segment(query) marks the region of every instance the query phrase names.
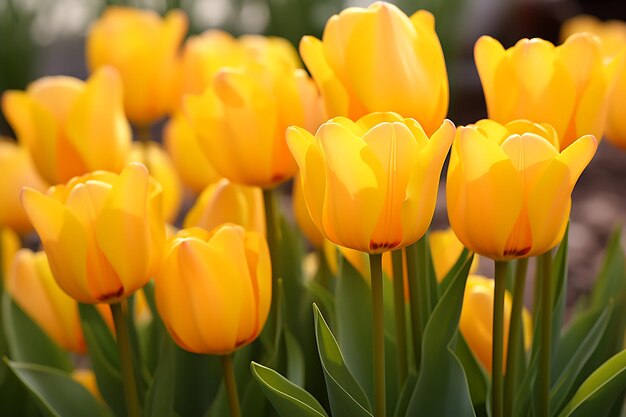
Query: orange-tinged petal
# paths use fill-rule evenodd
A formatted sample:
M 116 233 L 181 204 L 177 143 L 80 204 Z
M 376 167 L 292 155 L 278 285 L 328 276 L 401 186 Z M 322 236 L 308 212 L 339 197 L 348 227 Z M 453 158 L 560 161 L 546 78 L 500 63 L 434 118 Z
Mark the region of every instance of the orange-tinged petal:
M 249 341 L 257 337 L 260 333 L 267 319 L 271 305 L 272 293 L 271 265 L 269 251 L 267 244 L 260 235 L 251 233 L 245 235 L 245 251 L 257 309 L 257 319 L 256 328 L 253 334 L 249 336 Z

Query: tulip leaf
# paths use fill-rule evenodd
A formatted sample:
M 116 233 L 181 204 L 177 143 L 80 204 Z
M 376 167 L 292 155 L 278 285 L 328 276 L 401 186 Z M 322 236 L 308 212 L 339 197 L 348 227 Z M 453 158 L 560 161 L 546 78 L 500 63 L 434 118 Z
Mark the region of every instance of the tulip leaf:
M 257 363 L 251 361 L 251 368 L 252 374 L 275 409 L 281 417 L 303 416 L 322 417 L 327 415 L 324 409 L 314 397 L 302 388 L 273 370 Z
M 559 415 L 559 417 L 601 417 L 607 415 L 616 401 L 626 390 L 626 350 L 624 350 L 615 355 L 593 372 L 580 386 L 570 401 Z
M 175 369 L 175 346 L 173 341 L 169 339 L 164 339 L 161 348 L 161 352 L 159 356 L 158 366 L 155 372 L 151 383 L 146 395 L 144 414 L 145 417 L 171 417 L 174 415 Z
M 456 276 L 458 272 L 464 265 L 466 260 L 470 255 L 471 252 L 466 248 L 464 247 L 461 253 L 450 270 L 448 272 L 443 278 L 439 284 L 438 292 L 443 295 L 447 288 Z
M 43 365 L 70 372 L 73 368 L 69 355 L 58 346 L 18 305 L 11 297 L 8 293 L 4 293 L 2 301 L 2 313 L 4 328 L 9 353 L 11 358 L 17 361 Z
M 567 277 L 569 225 L 568 224 L 563 239 L 559 247 L 553 260 L 552 269 L 552 274 L 553 286 L 552 293 L 554 296 L 553 302 L 552 329 L 552 355 L 554 358 L 554 353 L 558 345 L 559 336 L 562 329 L 562 324 L 565 308 L 565 304 L 567 289 Z
M 623 294 L 626 286 L 626 279 L 625 275 L 626 267 L 624 252 L 621 245 L 621 227 L 618 227 L 612 234 L 607 245 L 605 256 L 600 272 L 596 280 L 591 296 L 591 301 L 592 307 L 601 308 L 607 305 L 607 303 L 618 295 Z
M 609 304 L 602 312 L 599 316 L 593 315 L 597 318 L 581 340 L 575 346 L 575 350 L 568 353 L 568 362 L 556 380 L 552 385 L 550 392 L 550 402 L 551 414 L 556 414 L 568 399 L 579 374 L 599 343 L 607 327 L 612 311 L 612 304 Z
M 79 383 L 73 380 L 70 375 L 57 369 L 41 365 L 7 361 L 9 366 L 24 385 L 29 390 L 36 400 L 44 414 L 51 417 L 79 417 L 88 416 L 113 417 L 111 410 L 96 400 L 90 392 Z
M 372 338 L 372 312 L 370 287 L 363 276 L 344 258 L 340 263 L 340 275 L 336 284 L 335 302 L 337 326 L 336 330 L 339 347 L 344 356 L 346 365 L 355 378 L 368 396 L 369 400 L 373 400 L 374 387 L 373 382 L 373 366 L 372 361 L 373 355 L 371 342 Z
M 408 406 L 417 382 L 417 376 L 414 372 L 410 372 L 399 394 L 398 400 L 393 414 L 394 417 L 403 417 L 406 415 Z
M 217 356 L 198 354 L 186 351 L 176 345 L 175 344 L 174 349 L 175 372 L 174 377 L 175 381 L 174 386 L 174 408 L 179 415 L 186 417 L 202 417 L 206 412 L 213 401 L 216 397 L 222 378 L 222 371 L 219 359 Z
M 459 335 L 457 342 L 455 353 L 463 366 L 465 373 L 467 377 L 470 394 L 475 411 L 479 414 L 478 410 L 484 409 L 487 401 L 488 381 L 489 377 L 482 366 L 478 361 L 469 347 L 463 336 Z
M 315 281 L 307 282 L 307 289 L 310 293 L 314 301 L 319 307 L 321 311 L 328 320 L 329 327 L 334 330 L 336 327 L 334 320 L 336 316 L 336 312 L 334 296 L 330 291 Z
M 443 416 L 471 417 L 475 416 L 470 395 L 467 379 L 462 365 L 454 350 L 454 343 L 458 333 L 458 327 L 466 282 L 473 256 L 469 256 L 440 298 L 431 315 L 426 325 L 422 341 L 421 367 L 415 389 L 408 406 L 406 415 Z
M 318 349 L 327 387 L 327 391 L 333 415 L 357 417 L 362 416 L 372 416 L 370 403 L 362 388 L 357 382 L 346 365 L 345 361 L 336 339 L 330 330 L 318 307 L 314 303 L 313 307 L 315 319 L 316 337 Z M 368 341 L 362 344 L 369 344 Z
M 284 337 L 287 359 L 287 378 L 299 387 L 304 387 L 305 381 L 305 360 L 303 351 L 298 341 L 292 333 L 288 329 L 284 329 Z
M 120 366 L 119 354 L 114 337 L 98 311 L 93 305 L 79 303 L 79 310 L 81 323 L 91 360 L 92 367 L 96 376 L 97 384 L 101 394 L 104 399 L 118 416 L 123 416 L 126 411 Z

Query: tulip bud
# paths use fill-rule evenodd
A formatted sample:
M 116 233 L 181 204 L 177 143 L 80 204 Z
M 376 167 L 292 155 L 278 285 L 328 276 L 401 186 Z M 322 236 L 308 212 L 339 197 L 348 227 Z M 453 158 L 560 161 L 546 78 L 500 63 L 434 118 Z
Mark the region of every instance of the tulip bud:
M 476 275 L 470 275 L 467 280 L 459 324 L 459 328 L 469 347 L 477 359 L 491 375 L 492 366 L 492 339 L 494 292 L 494 280 Z M 510 318 L 512 303 L 511 294 L 506 290 L 504 301 L 504 338 L 503 365 L 506 369 L 506 361 Z M 526 350 L 530 350 L 532 339 L 532 321 L 528 311 L 525 307 L 522 312 L 522 323 L 524 334 L 524 346 Z
M 204 190 L 186 216 L 184 223 L 185 228 L 197 226 L 209 231 L 224 223 L 231 223 L 239 225 L 250 231 L 254 231 L 262 236 L 266 235 L 265 212 L 262 191 L 256 187 L 250 187 L 229 182 L 227 179 L 221 179 Z
M 435 29 L 434 16 L 423 9 L 409 17 L 394 5 L 384 2 L 376 2 L 367 8 L 351 7 L 330 18 L 325 26 L 322 41 L 310 36 L 305 36 L 300 43 L 300 53 L 323 95 L 329 117 L 346 116 L 354 120 L 372 112 L 392 111 L 417 120 L 429 136 L 437 130 L 445 118 L 448 108 L 448 82 L 443 53 Z
M 23 186 L 27 186 L 41 191 L 46 189 L 47 185 L 41 178 L 39 174 L 36 170 L 26 149 L 17 145 L 13 141 L 0 139 L 0 165 L 3 171 L 0 177 L 0 227 L 8 227 L 20 233 L 28 232 L 33 229 L 24 211 L 19 202 L 19 195 Z
M 88 66 L 92 72 L 105 65 L 111 65 L 119 71 L 124 85 L 124 107 L 129 120 L 139 125 L 147 125 L 170 113 L 178 103 L 180 87 L 181 67 L 179 49 L 187 30 L 187 17 L 181 10 L 170 11 L 163 19 L 153 11 L 128 7 L 107 7 L 101 18 L 94 23 L 89 32 L 86 43 L 86 53 Z
M 169 240 L 163 263 L 155 279 L 155 291 L 158 311 L 169 333 L 179 346 L 191 352 L 209 354 L 227 354 L 250 343 L 260 334 L 268 315 L 271 302 L 271 267 L 268 247 L 263 237 L 254 232 L 248 232 L 238 225 L 224 224 L 211 232 L 198 228 L 185 229 Z
M 72 77 L 60 76 L 44 77 L 32 83 L 25 91 L 8 91 L 3 96 L 2 107 L 20 142 L 29 150 L 36 168 L 44 179 L 51 184 L 63 183 L 74 177 L 95 170 L 108 170 L 117 173 L 123 168 L 131 140 L 131 130 L 122 108 L 122 86 L 119 76 L 115 70 L 109 67 L 97 71 L 85 82 Z
M 58 285 L 71 297 L 83 303 L 115 303 L 127 297 L 139 288 L 143 287 L 155 272 L 161 259 L 165 235 L 165 229 L 161 213 L 161 186 L 155 181 L 150 179 L 147 169 L 141 164 L 129 164 L 119 175 L 103 171 L 97 171 L 71 180 L 68 184 L 51 187 L 46 195 L 26 187 L 20 196 L 25 210 L 40 238 L 48 257 L 53 275 Z
M 314 136 L 304 129 L 296 127 L 289 128 L 287 135 L 289 146 L 299 166 L 306 204 L 313 221 L 326 238 L 339 245 L 368 253 L 380 253 L 404 247 L 418 240 L 426 232 L 433 216 L 442 165 L 454 136 L 455 126 L 448 120 L 429 138 L 414 119 L 404 119 L 396 113 L 373 113 L 354 122 L 342 117 L 335 118 L 323 124 Z
M 58 286 L 53 277 L 45 252 L 34 253 L 28 249 L 21 249 L 16 254 L 6 281 L 6 290 L 14 300 L 42 329 L 48 336 L 64 349 L 72 352 L 83 353 L 87 350 L 82 330 L 76 301 L 70 297 Z M 99 305 L 98 308 L 101 314 L 112 324 L 112 319 L 108 306 Z
M 591 135 L 584 136 L 559 153 L 558 136 L 550 125 L 533 123 L 521 120 L 502 125 L 486 118 L 475 124 L 459 128 L 452 150 L 448 172 L 446 188 L 448 215 L 452 229 L 464 246 L 481 255 L 497 260 L 507 260 L 540 255 L 554 247 L 562 240 L 569 217 L 571 202 L 571 193 L 579 177 L 594 155 L 597 147 L 597 140 Z

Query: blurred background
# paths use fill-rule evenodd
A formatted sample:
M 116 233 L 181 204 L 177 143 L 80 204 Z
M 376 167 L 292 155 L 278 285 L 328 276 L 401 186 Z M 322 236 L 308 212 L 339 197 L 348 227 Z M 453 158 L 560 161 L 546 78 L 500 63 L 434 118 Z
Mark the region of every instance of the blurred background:
M 84 39 L 90 25 L 108 5 L 121 4 L 153 9 L 162 13 L 173 8 L 184 8 L 190 19 L 190 35 L 210 28 L 222 28 L 234 34 L 257 33 L 286 37 L 296 46 L 303 35 L 309 34 L 321 37 L 325 22 L 332 15 L 349 6 L 367 6 L 372 1 L 350 0 L 53 0 L 0 0 L 0 94 L 8 89 L 24 89 L 30 81 L 45 75 L 70 75 L 85 79 Z M 567 19 L 581 13 L 591 14 L 603 19 L 626 19 L 626 2 L 618 0 L 399 0 L 394 2 L 409 15 L 419 9 L 427 9 L 435 15 L 437 30 L 446 56 L 451 92 L 449 118 L 459 125 L 471 123 L 486 116 L 486 110 L 479 80 L 472 57 L 473 44 L 480 35 L 487 34 L 497 37 L 507 48 L 523 37 L 539 37 L 558 43 L 560 24 Z M 570 303 L 589 289 L 602 259 L 604 246 L 612 230 L 626 219 L 626 154 L 604 141 L 596 157 L 581 179 L 575 191 L 570 234 Z M 442 185 L 434 224 L 435 228 L 447 227 L 444 189 Z M 0 115 L 0 135 L 13 136 L 4 118 Z

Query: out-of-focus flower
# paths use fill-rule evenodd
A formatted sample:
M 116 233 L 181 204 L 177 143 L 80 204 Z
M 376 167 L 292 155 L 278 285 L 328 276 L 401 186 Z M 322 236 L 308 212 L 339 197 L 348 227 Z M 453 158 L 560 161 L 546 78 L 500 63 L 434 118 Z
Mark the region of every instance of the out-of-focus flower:
M 14 231 L 7 227 L 2 227 L 0 230 L 0 249 L 1 253 L 0 255 L 2 262 L 0 266 L 2 269 L 2 277 L 6 277 L 12 264 L 14 256 L 21 247 L 21 243 L 19 237 Z M 1 281 L 0 285 L 2 285 Z
M 6 290 L 20 307 L 41 327 L 48 336 L 64 349 L 72 352 L 83 353 L 87 350 L 80 323 L 77 302 L 69 296 L 58 286 L 53 277 L 45 252 L 34 253 L 28 249 L 20 249 L 15 256 L 9 273 L 6 280 Z M 112 319 L 108 306 L 99 305 L 98 310 L 112 326 Z
M 455 264 L 461 254 L 464 247 L 456 236 L 451 228 L 444 230 L 433 231 L 429 233 L 428 238 L 430 248 L 430 252 L 433 263 L 434 271 L 438 282 L 441 282 Z M 470 267 L 470 273 L 475 272 L 479 264 L 479 259 L 476 255 Z
M 326 239 L 324 239 L 323 248 L 324 254 L 329 267 L 334 276 L 338 276 L 339 272 L 339 255 L 343 257 L 343 261 L 349 262 L 362 276 L 368 280 L 370 279 L 369 257 L 363 252 L 344 247 L 337 245 Z
M 291 150 L 299 166 L 305 200 L 313 221 L 326 238 L 339 245 L 369 253 L 380 253 L 409 245 L 424 235 L 432 219 L 442 165 L 454 136 L 455 128 L 451 121 L 445 121 L 430 139 L 414 119 L 404 119 L 396 113 L 373 113 L 354 122 L 342 117 L 335 118 L 323 124 L 314 136 L 306 130 L 298 127 L 289 128 L 287 138 Z
M 195 192 L 199 193 L 207 186 L 219 180 L 220 178 L 208 159 L 204 154 L 199 146 L 198 141 L 192 128 L 187 119 L 182 112 L 177 112 L 167 123 L 164 128 L 164 147 L 169 155 L 183 183 Z
M 391 3 L 377 2 L 366 8 L 351 7 L 328 19 L 321 41 L 311 36 L 305 36 L 300 43 L 300 53 L 323 95 L 329 117 L 346 116 L 354 120 L 372 112 L 392 111 L 417 120 L 429 137 L 437 130 L 446 116 L 448 107 L 448 82 L 443 53 L 435 29 L 434 16 L 423 9 L 409 17 Z
M 117 173 L 123 168 L 131 140 L 131 130 L 122 108 L 122 86 L 118 73 L 110 67 L 98 70 L 85 82 L 75 78 L 63 76 L 51 76 L 42 78 L 29 85 L 26 91 L 8 91 L 3 95 L 2 108 L 8 120 L 16 132 L 19 142 L 27 148 L 37 169 L 44 179 L 51 184 L 63 183 L 74 177 L 95 170 L 108 170 Z
M 0 138 L 0 165 L 3 171 L 0 177 L 0 228 L 10 228 L 20 233 L 28 232 L 33 229 L 19 201 L 19 195 L 23 186 L 27 186 L 42 191 L 48 187 L 36 170 L 27 151 L 11 140 Z
M 58 285 L 71 297 L 83 303 L 111 303 L 118 302 L 146 284 L 156 271 L 161 260 L 165 236 L 165 230 L 161 208 L 161 187 L 156 181 L 151 179 L 145 166 L 135 163 L 129 165 L 118 175 L 103 171 L 97 171 L 81 177 L 75 177 L 66 185 L 51 187 L 46 195 L 27 187 L 23 190 L 21 199 L 26 212 L 40 237 L 49 260 L 51 270 Z
M 626 51 L 626 23 L 618 20 L 611 20 L 603 22 L 592 16 L 580 15 L 564 23 L 561 33 L 563 39 L 580 32 L 586 32 L 591 33 L 599 37 L 601 49 L 605 62 L 610 62 L 614 60 L 622 60 Z M 623 65 L 618 73 L 615 84 L 610 94 L 608 104 L 608 114 L 606 128 L 606 136 L 609 141 L 622 149 L 626 149 L 626 120 L 624 116 L 624 103 L 626 103 L 626 65 Z
M 298 169 L 285 141 L 285 129 L 290 125 L 301 125 L 314 131 L 321 121 L 321 102 L 315 86 L 304 70 L 296 68 L 290 57 L 275 54 L 273 58 L 262 63 L 252 63 L 242 67 L 221 69 L 202 96 L 187 96 L 184 106 L 203 150 L 218 173 L 233 182 L 246 185 L 270 188 L 292 177 Z
M 478 360 L 490 374 L 492 367 L 492 341 L 494 290 L 494 280 L 476 275 L 470 275 L 467 281 L 464 296 L 463 305 L 460 317 L 459 328 L 468 345 Z M 503 366 L 506 367 L 506 359 L 510 318 L 512 301 L 510 292 L 506 291 L 504 301 L 504 345 Z M 524 334 L 524 348 L 529 351 L 532 340 L 532 321 L 528 311 L 525 307 L 522 312 L 522 323 Z
M 623 55 L 619 59 L 604 61 L 599 38 L 587 33 L 579 33 L 570 37 L 561 45 L 555 47 L 552 43 L 538 38 L 521 40 L 514 46 L 505 50 L 498 41 L 488 36 L 480 37 L 475 46 L 474 55 L 484 92 L 489 118 L 500 123 L 507 123 L 517 119 L 526 119 L 536 122 L 552 124 L 560 140 L 560 148 L 564 149 L 579 137 L 588 134 L 601 138 L 604 131 L 607 111 L 607 99 L 616 76 L 624 63 Z
M 272 288 L 269 250 L 262 236 L 254 232 L 245 231 L 241 226 L 227 224 L 218 227 L 212 233 L 200 228 L 184 229 L 169 241 L 163 264 L 155 279 L 155 287 L 157 306 L 164 323 L 177 344 L 188 351 L 207 354 L 227 354 L 251 342 L 261 333 L 269 312 Z
M 71 375 L 74 380 L 84 386 L 93 396 L 99 400 L 103 400 L 102 399 L 100 392 L 98 388 L 96 379 L 95 374 L 92 370 L 88 369 L 75 369 Z
M 147 167 L 151 176 L 161 184 L 162 190 L 162 207 L 163 217 L 166 222 L 174 222 L 179 214 L 182 201 L 182 185 L 177 171 L 170 156 L 163 150 L 159 144 L 152 142 L 134 142 L 131 150 L 128 155 L 127 163 L 137 162 L 141 163 Z
M 232 183 L 226 179 L 221 179 L 204 190 L 186 216 L 184 223 L 185 228 L 197 226 L 209 231 L 224 223 L 231 223 L 239 225 L 250 231 L 254 231 L 262 236 L 266 233 L 265 215 L 262 191 L 258 188 Z
M 128 7 L 113 6 L 107 8 L 101 18 L 94 23 L 89 32 L 86 43 L 86 52 L 88 67 L 93 71 L 105 65 L 114 66 L 120 72 L 124 86 L 124 108 L 129 119 L 138 125 L 147 125 L 164 116 L 173 110 L 179 101 L 181 77 L 181 60 L 179 50 L 187 30 L 187 17 L 180 9 L 171 11 L 163 18 L 153 11 Z
M 581 137 L 560 153 L 558 138 L 553 128 L 546 124 L 536 124 L 521 120 L 502 125 L 488 118 L 468 126 L 459 128 L 452 150 L 448 172 L 446 193 L 449 219 L 452 228 L 463 245 L 479 254 L 497 260 L 506 260 L 540 255 L 557 245 L 562 239 L 569 217 L 571 205 L 571 193 L 579 177 L 594 155 L 597 147 L 597 140 L 591 135 Z

